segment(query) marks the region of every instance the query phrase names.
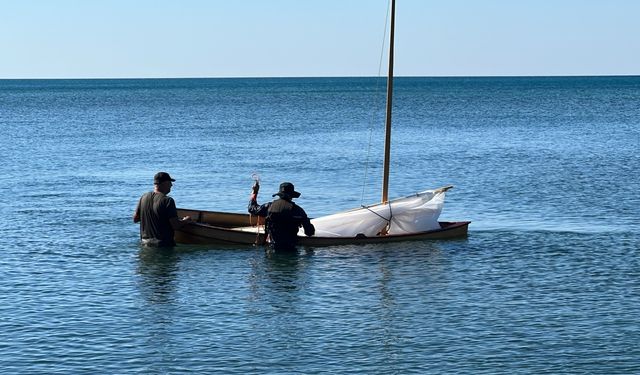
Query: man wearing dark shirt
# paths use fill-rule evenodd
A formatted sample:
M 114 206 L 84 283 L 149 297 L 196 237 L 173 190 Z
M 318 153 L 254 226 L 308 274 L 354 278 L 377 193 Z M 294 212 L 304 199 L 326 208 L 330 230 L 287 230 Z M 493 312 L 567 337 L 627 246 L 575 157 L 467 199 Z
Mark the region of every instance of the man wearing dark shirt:
M 174 200 L 168 195 L 171 190 L 172 184 L 175 180 L 167 172 L 158 172 L 154 177 L 154 191 L 143 194 L 138 203 L 133 218 L 134 223 L 140 223 L 140 237 L 143 245 L 159 247 L 166 247 L 175 246 L 174 235 L 174 230 L 182 227 L 192 220 L 188 216 L 182 219 L 178 218 L 176 206 Z
M 310 236 L 314 235 L 315 229 L 311 223 L 304 210 L 291 200 L 300 196 L 299 192 L 295 191 L 293 183 L 285 182 L 280 185 L 279 192 L 272 195 L 280 198 L 262 205 L 258 205 L 257 200 L 257 195 L 259 188 L 259 184 L 254 185 L 253 192 L 248 207 L 248 211 L 252 214 L 259 216 L 266 217 L 265 226 L 269 242 L 275 251 L 289 251 L 294 250 L 297 242 L 297 234 L 300 227 L 304 228 L 305 235 Z

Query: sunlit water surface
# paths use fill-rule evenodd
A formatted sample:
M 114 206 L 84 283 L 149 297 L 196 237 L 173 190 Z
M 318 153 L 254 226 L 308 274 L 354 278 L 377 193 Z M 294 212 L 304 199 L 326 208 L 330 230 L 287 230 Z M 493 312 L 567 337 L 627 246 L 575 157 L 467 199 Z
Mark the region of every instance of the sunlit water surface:
M 80 80 L 0 81 L 0 136 L 2 185 L 0 263 L 0 368 L 7 373 L 238 373 L 465 373 L 640 374 L 640 201 L 639 197 L 640 77 L 555 78 L 399 78 L 396 87 L 390 196 L 396 197 L 453 183 L 441 219 L 473 221 L 466 239 L 304 249 L 297 255 L 267 256 L 262 248 L 182 245 L 168 252 L 140 249 L 131 215 L 140 194 L 150 189 L 154 172 L 168 170 L 177 180 L 172 195 L 181 207 L 244 212 L 254 172 L 261 174 L 264 202 L 283 180 L 293 181 L 303 196 L 297 201 L 313 217 L 379 200 L 384 82 L 366 78 L 311 79 Z

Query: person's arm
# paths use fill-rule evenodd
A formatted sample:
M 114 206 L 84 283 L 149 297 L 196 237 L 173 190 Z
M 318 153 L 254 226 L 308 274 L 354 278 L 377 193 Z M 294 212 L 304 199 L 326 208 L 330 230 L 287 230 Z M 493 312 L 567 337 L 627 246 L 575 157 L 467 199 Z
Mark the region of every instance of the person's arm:
M 136 223 L 140 222 L 140 207 L 142 198 L 141 197 L 138 203 L 134 212 L 133 218 L 133 222 Z
M 259 189 L 259 184 L 255 183 L 252 189 L 252 194 L 251 194 L 247 209 L 250 214 L 258 216 L 265 217 L 268 215 L 268 209 L 271 203 L 271 202 L 260 205 L 257 202 L 257 197 Z
M 308 217 L 306 213 L 301 207 L 297 206 L 295 206 L 299 209 L 300 221 L 304 230 L 305 235 L 310 237 L 314 235 L 315 233 L 315 228 Z
M 313 236 L 315 233 L 315 228 L 308 218 L 305 218 L 307 219 L 303 221 L 303 225 L 304 231 L 306 236 Z
M 175 231 L 180 229 L 192 221 L 190 216 L 186 216 L 181 219 L 180 220 L 177 216 L 175 217 L 170 218 L 170 223 L 172 227 Z
M 250 201 L 248 205 L 248 211 L 250 214 L 262 217 L 266 217 L 268 214 L 268 209 L 271 204 L 271 202 L 270 202 L 260 205 L 254 200 L 250 200 Z
M 190 216 L 186 216 L 180 219 L 177 214 L 177 209 L 175 205 L 175 201 L 170 197 L 167 201 L 167 213 L 169 217 L 169 221 L 171 226 L 175 231 L 180 229 L 192 221 Z

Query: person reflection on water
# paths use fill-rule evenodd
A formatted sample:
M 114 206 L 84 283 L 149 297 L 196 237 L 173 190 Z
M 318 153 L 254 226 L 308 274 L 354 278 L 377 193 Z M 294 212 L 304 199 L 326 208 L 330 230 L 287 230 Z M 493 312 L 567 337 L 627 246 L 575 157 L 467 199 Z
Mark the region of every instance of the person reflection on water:
M 174 230 L 179 229 L 191 221 L 189 215 L 179 220 L 175 203 L 173 199 L 168 195 L 175 180 L 166 172 L 158 172 L 154 177 L 154 191 L 143 194 L 139 201 L 133 216 L 134 223 L 140 223 L 140 236 L 142 245 L 157 247 L 168 247 L 175 246 L 174 235 Z
M 280 184 L 279 191 L 271 196 L 278 196 L 279 198 L 267 203 L 260 205 L 256 202 L 259 189 L 259 184 L 256 182 L 253 187 L 252 192 L 248 206 L 248 212 L 257 216 L 266 217 L 265 226 L 267 237 L 267 241 L 273 250 L 281 252 L 288 251 L 296 251 L 297 235 L 300 227 L 304 227 L 304 232 L 306 236 L 313 236 L 316 230 L 304 210 L 293 202 L 292 199 L 300 197 L 300 193 L 296 191 L 293 184 L 289 182 L 284 182 Z

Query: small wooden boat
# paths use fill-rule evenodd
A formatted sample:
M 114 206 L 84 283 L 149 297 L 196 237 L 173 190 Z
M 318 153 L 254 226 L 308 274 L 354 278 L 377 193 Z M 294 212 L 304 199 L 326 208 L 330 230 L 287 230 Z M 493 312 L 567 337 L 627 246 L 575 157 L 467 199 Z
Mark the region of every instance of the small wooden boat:
M 387 87 L 382 197 L 380 203 L 311 220 L 316 229 L 316 235 L 308 237 L 298 234 L 298 244 L 310 246 L 324 246 L 352 244 L 378 243 L 411 240 L 444 239 L 466 236 L 470 221 L 452 222 L 437 221 L 444 203 L 444 193 L 453 186 L 446 186 L 438 189 L 425 191 L 394 200 L 388 198 L 391 137 L 393 82 L 395 0 L 390 0 L 389 57 Z M 184 209 L 179 209 L 179 216 L 190 216 L 195 222 L 185 226 L 175 234 L 175 241 L 181 243 L 263 244 L 265 240 L 264 230 L 257 218 L 244 214 Z
M 198 244 L 234 244 L 241 245 L 264 244 L 265 240 L 264 229 L 262 218 L 246 214 L 197 210 L 179 208 L 178 216 L 190 216 L 194 222 L 187 225 L 175 232 L 175 239 L 177 243 Z M 439 222 L 440 229 L 407 234 L 371 236 L 358 235 L 354 237 L 329 237 L 315 236 L 311 237 L 299 236 L 299 245 L 314 247 L 354 244 L 362 244 L 416 240 L 439 239 L 446 239 L 466 237 L 469 221 L 461 222 Z

